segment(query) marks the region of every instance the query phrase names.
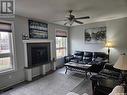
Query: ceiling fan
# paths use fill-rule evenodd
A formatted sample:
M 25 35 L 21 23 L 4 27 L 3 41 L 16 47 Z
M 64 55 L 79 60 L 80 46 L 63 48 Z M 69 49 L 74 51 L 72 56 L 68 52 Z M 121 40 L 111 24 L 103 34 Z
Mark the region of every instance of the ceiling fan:
M 67 21 L 63 24 L 65 25 L 69 24 L 71 26 L 74 22 L 79 24 L 83 24 L 84 23 L 78 20 L 85 19 L 89 19 L 90 17 L 89 16 L 79 17 L 74 17 L 76 16 L 72 14 L 73 10 L 69 10 L 68 13 L 69 11 L 69 16 L 67 16 L 65 21 Z

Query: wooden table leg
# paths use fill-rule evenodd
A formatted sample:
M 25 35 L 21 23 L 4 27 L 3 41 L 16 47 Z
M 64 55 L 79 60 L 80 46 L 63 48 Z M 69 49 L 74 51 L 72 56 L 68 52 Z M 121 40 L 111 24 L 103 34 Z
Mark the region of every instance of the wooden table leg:
M 66 66 L 65 74 L 66 74 L 68 69 L 66 65 L 65 68 Z

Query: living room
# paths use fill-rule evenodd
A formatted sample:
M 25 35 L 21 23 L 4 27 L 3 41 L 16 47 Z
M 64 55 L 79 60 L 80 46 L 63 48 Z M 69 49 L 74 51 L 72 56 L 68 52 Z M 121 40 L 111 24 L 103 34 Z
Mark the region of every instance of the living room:
M 92 91 L 88 89 L 93 86 L 85 87 L 85 90 L 89 90 L 90 94 L 86 92 L 79 91 L 81 85 L 84 79 L 88 84 L 91 80 L 90 79 L 86 80 L 85 75 L 80 74 L 76 72 L 67 72 L 67 74 L 64 73 L 65 69 L 64 64 L 64 57 L 69 55 L 73 55 L 75 51 L 102 52 L 108 54 L 108 49 L 105 45 L 109 40 L 112 44 L 112 47 L 110 49 L 109 60 L 109 64 L 114 65 L 121 54 L 127 53 L 126 47 L 127 49 L 126 39 L 127 31 L 126 33 L 127 27 L 127 0 L 99 0 L 95 1 L 83 0 L 52 0 L 54 1 L 48 0 L 31 0 L 33 1 L 25 0 L 15 0 L 14 4 L 15 14 L 7 17 L 3 15 L 0 15 L 1 19 L 0 25 L 4 24 L 6 29 L 3 31 L 12 36 L 12 40 L 9 50 L 13 54 L 11 57 L 8 53 L 3 55 L 1 47 L 0 55 L 1 55 L 0 59 L 5 61 L 4 57 L 10 56 L 11 60 L 11 69 L 5 69 L 0 65 L 0 90 L 2 95 L 34 95 L 35 93 L 39 95 L 84 95 L 88 95 L 87 94 L 91 95 Z M 28 55 L 30 54 L 27 46 L 32 43 L 50 43 L 49 49 L 50 53 L 50 59 L 47 59 L 50 63 L 40 66 L 33 67 L 29 66 L 29 59 Z M 85 37 L 85 33 L 88 28 L 91 31 L 97 31 L 96 28 L 99 29 L 103 27 L 107 28 L 104 32 L 106 33 L 105 38 L 100 42 L 86 42 Z M 46 30 L 47 36 L 40 38 L 41 34 L 35 37 L 30 30 L 31 25 L 35 25 L 30 23 L 38 23 L 37 26 L 42 25 Z M 66 53 L 57 54 L 57 50 L 56 41 L 57 36 L 66 38 Z M 79 17 L 84 17 L 89 19 L 78 19 L 80 22 L 77 24 L 74 20 Z M 75 18 L 70 19 L 70 12 Z M 0 64 L 6 63 L 6 62 L 2 60 Z M 48 87 L 43 89 L 43 84 Z M 63 74 L 58 76 L 57 73 Z M 90 73 L 87 77 L 91 77 Z M 40 78 L 32 78 L 35 76 Z M 43 83 L 40 86 L 39 83 Z M 68 93 L 74 91 L 74 93 Z M 6 25 L 5 23 L 10 23 Z M 43 74 L 40 76 L 41 72 Z M 83 86 L 89 86 L 87 85 L 83 85 Z M 0 27 L 2 32 L 1 25 Z M 66 32 L 65 34 L 62 32 Z M 38 27 L 33 27 L 36 28 Z M 58 35 L 57 33 L 58 30 Z M 2 39 L 1 42 L 2 44 Z

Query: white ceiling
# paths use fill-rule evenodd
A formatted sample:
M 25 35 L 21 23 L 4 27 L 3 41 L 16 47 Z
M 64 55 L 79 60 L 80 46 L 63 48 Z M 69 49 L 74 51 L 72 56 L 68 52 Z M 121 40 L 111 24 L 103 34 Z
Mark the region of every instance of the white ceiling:
M 86 16 L 90 16 L 90 19 L 86 20 L 79 20 L 85 23 L 83 24 L 94 22 L 102 21 L 127 17 L 127 0 L 15 0 L 16 4 L 16 14 L 19 15 L 31 18 L 33 18 L 45 20 L 49 22 L 60 24 L 64 25 L 62 24 L 65 22 L 59 21 L 55 21 L 58 20 L 63 20 L 67 14 L 67 11 L 70 9 L 74 10 L 73 14 L 77 16 L 75 17 Z M 72 25 L 76 25 L 78 24 L 74 24 Z

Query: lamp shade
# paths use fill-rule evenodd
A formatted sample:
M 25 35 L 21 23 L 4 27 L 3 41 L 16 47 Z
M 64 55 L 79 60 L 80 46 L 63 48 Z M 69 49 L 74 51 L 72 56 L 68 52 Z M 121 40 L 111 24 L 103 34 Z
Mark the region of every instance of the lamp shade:
M 127 55 L 120 55 L 117 61 L 113 67 L 121 70 L 127 70 Z
M 111 41 L 107 41 L 105 47 L 111 48 L 112 46 L 113 48 L 113 45 Z

